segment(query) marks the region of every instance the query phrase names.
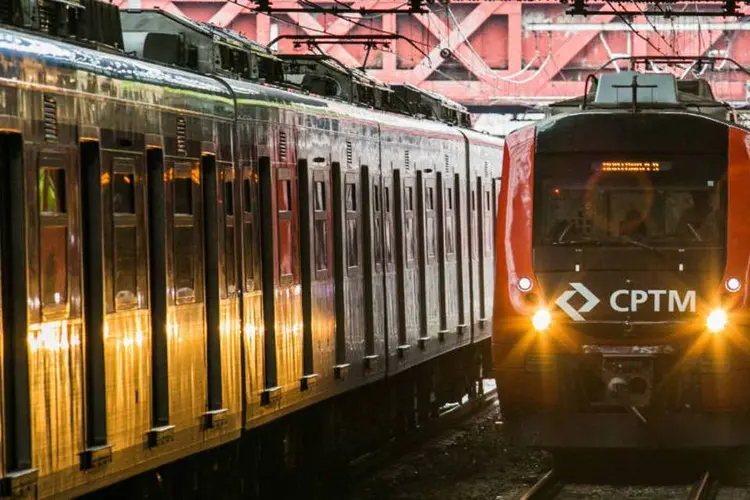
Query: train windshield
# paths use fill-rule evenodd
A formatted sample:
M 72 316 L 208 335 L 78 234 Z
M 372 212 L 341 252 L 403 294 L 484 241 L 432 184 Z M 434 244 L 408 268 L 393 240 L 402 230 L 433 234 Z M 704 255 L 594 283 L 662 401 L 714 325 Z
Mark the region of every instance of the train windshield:
M 648 159 L 614 159 L 586 158 L 582 156 L 578 158 L 537 158 L 535 177 L 535 244 L 540 245 L 620 245 L 654 247 L 717 247 L 725 245 L 727 211 L 725 178 L 726 166 L 715 158 L 684 158 L 671 161 Z

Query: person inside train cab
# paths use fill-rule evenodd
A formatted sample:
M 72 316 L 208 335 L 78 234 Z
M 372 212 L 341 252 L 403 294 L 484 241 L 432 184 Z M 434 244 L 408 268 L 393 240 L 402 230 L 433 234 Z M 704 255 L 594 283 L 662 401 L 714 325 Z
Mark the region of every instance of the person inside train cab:
M 624 236 L 622 235 L 633 237 L 645 237 L 647 233 L 647 229 L 646 224 L 642 217 L 641 212 L 635 209 L 630 209 L 626 214 L 624 219 L 619 223 L 619 235 Z
M 695 190 L 691 192 L 692 205 L 684 210 L 681 215 L 677 227 L 677 233 L 680 237 L 688 239 L 692 241 L 704 241 L 714 239 L 717 234 L 717 216 L 718 204 L 712 192 L 708 190 Z

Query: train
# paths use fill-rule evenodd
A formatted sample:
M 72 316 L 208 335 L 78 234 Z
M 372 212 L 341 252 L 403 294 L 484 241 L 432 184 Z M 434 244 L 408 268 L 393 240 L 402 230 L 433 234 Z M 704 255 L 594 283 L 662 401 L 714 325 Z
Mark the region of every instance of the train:
M 702 78 L 677 79 L 672 72 L 639 71 L 640 59 L 626 71 L 607 71 L 587 79 L 585 95 L 550 106 L 549 117 L 506 136 L 499 204 L 492 351 L 503 420 L 513 440 L 561 454 L 584 450 L 717 450 L 750 445 L 748 394 L 749 356 L 747 339 L 750 238 L 747 225 L 750 154 L 750 130 L 738 124 L 732 107 L 715 99 L 708 81 Z M 714 60 L 677 61 L 675 57 L 658 65 L 688 63 L 709 69 Z
M 314 467 L 330 459 L 329 466 L 397 435 L 407 434 L 435 415 L 441 404 L 483 391 L 480 381 L 489 371 L 496 214 L 503 140 L 471 129 L 469 113 L 462 106 L 408 85 L 388 86 L 324 56 L 282 56 L 234 32 L 163 11 L 122 10 L 99 1 L 0 1 L 0 282 L 2 293 L 2 445 L 0 495 L 10 498 L 70 498 L 117 484 L 124 497 L 263 496 L 258 486 L 281 469 Z M 209 488 L 212 478 L 224 482 L 220 490 Z

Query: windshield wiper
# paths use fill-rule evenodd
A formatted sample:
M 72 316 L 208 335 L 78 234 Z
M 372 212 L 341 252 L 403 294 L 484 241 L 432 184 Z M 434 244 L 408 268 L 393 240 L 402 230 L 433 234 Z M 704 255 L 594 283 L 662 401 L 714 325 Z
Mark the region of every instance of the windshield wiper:
M 617 240 L 628 244 L 646 249 L 656 253 L 663 257 L 665 256 L 663 252 L 657 248 L 653 246 L 637 240 L 630 237 L 626 235 L 620 235 Z
M 586 245 L 590 245 L 601 246 L 603 242 L 595 238 L 589 237 L 581 237 L 583 238 L 561 241 L 559 240 L 551 242 L 553 246 L 565 246 Z

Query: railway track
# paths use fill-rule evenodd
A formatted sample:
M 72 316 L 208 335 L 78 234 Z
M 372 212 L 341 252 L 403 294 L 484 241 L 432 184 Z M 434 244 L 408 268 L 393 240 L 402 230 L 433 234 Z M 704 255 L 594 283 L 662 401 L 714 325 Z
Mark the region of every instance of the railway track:
M 608 492 L 607 497 L 614 497 L 613 493 L 619 490 L 623 491 L 628 490 L 632 492 L 633 486 L 615 485 L 604 485 L 600 484 L 592 485 L 584 484 L 577 481 L 569 481 L 554 469 L 545 474 L 518 498 L 521 500 L 558 500 L 602 497 L 605 490 L 615 490 Z M 720 483 L 710 471 L 706 471 L 691 486 L 687 484 L 672 484 L 668 486 L 645 485 L 636 487 L 653 490 L 655 499 L 674 499 L 685 498 L 689 500 L 715 500 L 719 498 Z M 638 498 L 648 498 L 640 494 Z

